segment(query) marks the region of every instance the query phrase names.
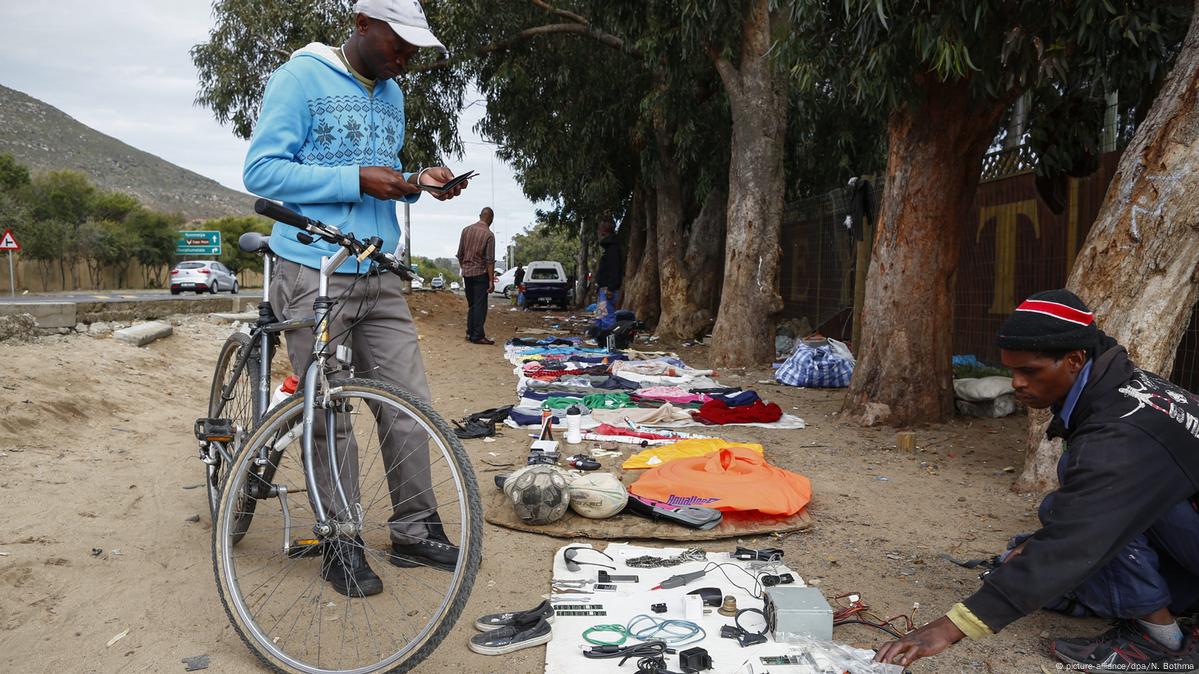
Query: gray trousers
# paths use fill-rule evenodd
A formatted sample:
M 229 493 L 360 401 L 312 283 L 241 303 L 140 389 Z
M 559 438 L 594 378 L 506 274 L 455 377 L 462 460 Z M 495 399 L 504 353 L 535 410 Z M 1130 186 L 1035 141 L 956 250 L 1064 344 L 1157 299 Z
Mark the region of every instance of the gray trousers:
M 348 343 L 353 350 L 354 376 L 383 380 L 428 401 L 430 396 L 414 323 L 402 292 L 403 280 L 392 274 L 358 277 L 352 292 L 345 294 L 356 278 L 349 274 L 334 274 L 328 281 L 328 296 L 339 300 L 329 326 L 331 342 L 326 353 L 333 354 L 337 345 Z M 394 543 L 411 543 L 410 538 L 424 538 L 429 534 L 422 519 L 436 511 L 437 504 L 432 489 L 426 432 L 411 418 L 372 406 L 391 498 L 390 534 Z M 319 271 L 277 257 L 269 297 L 276 315 L 285 320 L 311 317 L 320 279 Z M 338 466 L 342 487 L 351 506 L 361 501 L 358 448 L 342 413 L 337 420 Z M 324 410 L 316 410 L 314 469 L 322 502 L 331 518 L 342 509 L 332 482 L 325 441 Z M 286 349 L 294 370 L 303 383 L 304 369 L 312 353 L 315 335 L 308 329 L 285 332 Z M 347 377 L 344 371 L 330 375 L 331 379 Z M 372 457 L 361 457 L 369 466 Z M 349 333 L 345 330 L 359 318 Z

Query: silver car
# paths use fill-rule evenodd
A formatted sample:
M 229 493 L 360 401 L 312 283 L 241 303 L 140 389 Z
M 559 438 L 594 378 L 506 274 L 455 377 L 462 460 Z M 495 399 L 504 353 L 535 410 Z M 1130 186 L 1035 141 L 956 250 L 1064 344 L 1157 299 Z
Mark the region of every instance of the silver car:
M 210 260 L 192 260 L 178 263 L 170 272 L 170 290 L 173 295 L 186 291 L 217 293 L 223 291 L 228 291 L 234 294 L 239 292 L 238 280 L 229 269 L 219 262 Z

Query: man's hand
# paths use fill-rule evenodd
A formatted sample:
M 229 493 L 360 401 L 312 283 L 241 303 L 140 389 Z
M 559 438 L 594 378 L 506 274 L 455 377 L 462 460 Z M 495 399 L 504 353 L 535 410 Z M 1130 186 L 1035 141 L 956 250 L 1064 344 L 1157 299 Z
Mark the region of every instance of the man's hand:
M 495 291 L 495 285 L 494 280 L 489 283 L 488 289 L 488 293 L 489 295 L 494 293 Z
M 420 190 L 404 178 L 403 174 L 389 167 L 377 166 L 365 166 L 359 168 L 360 182 L 360 192 L 376 198 L 386 200 L 392 200 L 420 192 Z
M 414 187 L 419 176 L 422 185 L 439 187 L 443 185 L 454 177 L 453 172 L 448 168 L 443 166 L 441 167 L 433 167 L 424 171 L 423 175 L 418 173 L 413 175 L 411 179 Z M 429 193 L 435 198 L 442 201 L 450 199 L 459 195 L 463 189 L 469 185 L 469 180 L 455 187 L 454 189 L 444 193 Z
M 1026 540 L 1009 550 L 1003 558 L 1001 563 L 1006 564 L 1022 553 L 1027 544 L 1029 539 Z
M 875 662 L 892 663 L 907 667 L 919 659 L 938 654 L 966 636 L 946 616 L 942 617 L 907 635 L 896 641 L 889 642 L 879 649 L 874 658 Z

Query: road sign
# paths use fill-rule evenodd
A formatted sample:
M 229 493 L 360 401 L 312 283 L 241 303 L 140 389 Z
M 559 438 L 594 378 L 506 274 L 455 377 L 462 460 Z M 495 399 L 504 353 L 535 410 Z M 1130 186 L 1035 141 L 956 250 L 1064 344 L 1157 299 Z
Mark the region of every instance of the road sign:
M 6 229 L 2 237 L 0 237 L 0 251 L 20 251 L 20 246 L 13 235 L 10 229 Z
M 221 237 L 219 231 L 182 231 L 176 244 L 176 255 L 184 255 L 221 256 Z

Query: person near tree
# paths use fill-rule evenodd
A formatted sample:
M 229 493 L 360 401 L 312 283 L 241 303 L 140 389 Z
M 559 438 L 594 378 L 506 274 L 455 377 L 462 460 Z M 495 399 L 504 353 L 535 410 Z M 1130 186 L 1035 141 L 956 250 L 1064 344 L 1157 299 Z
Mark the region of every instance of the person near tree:
M 420 185 L 441 186 L 454 176 L 447 167 L 428 167 L 406 174 L 399 161 L 405 133 L 404 96 L 394 79 L 421 47 L 444 48 L 431 31 L 417 0 L 357 0 L 350 37 L 340 47 L 313 43 L 295 52 L 269 79 L 244 165 L 243 180 L 249 192 L 283 202 L 286 207 L 364 239 L 379 235 L 386 250 L 394 250 L 401 239 L 395 201 L 415 202 L 421 192 Z M 355 370 L 399 386 L 428 402 L 430 395 L 414 324 L 403 293 L 403 279 L 349 259 L 328 281 L 328 295 L 339 299 L 345 309 L 332 314 L 330 350 L 344 342 L 352 346 Z M 389 529 L 391 545 L 388 561 L 399 567 L 427 566 L 453 570 L 459 555 L 444 533 L 432 489 L 427 452 L 413 451 L 427 436 L 418 428 L 398 423 L 379 444 L 386 464 L 396 472 Z M 276 222 L 269 238 L 276 257 L 269 302 L 283 320 L 310 318 L 318 289 L 320 257 L 333 255 L 339 247 L 325 242 L 303 243 L 298 229 Z M 325 542 L 320 573 L 337 592 L 351 597 L 381 593 L 383 583 L 370 567 L 361 540 L 337 539 Z M 287 334 L 288 356 L 296 372 L 304 372 L 313 347 L 313 333 L 300 329 Z M 322 439 L 318 440 L 316 473 L 324 504 L 335 503 L 329 471 Z M 343 490 L 357 503 L 357 465 L 350 461 L 340 472 Z M 465 184 L 435 197 L 443 201 L 458 195 Z M 329 517 L 345 517 L 344 513 L 329 512 Z
M 490 227 L 494 219 L 493 209 L 485 206 L 480 213 L 478 221 L 462 229 L 456 256 L 460 264 L 468 304 L 466 338 L 470 343 L 490 345 L 496 343 L 485 335 L 485 330 L 489 295 L 495 290 L 495 237 Z
M 964 637 L 980 640 L 1042 607 L 1076 616 L 1092 615 L 1116 619 L 1113 629 L 1095 637 L 1057 639 L 1051 643 L 1052 655 L 1069 666 L 1090 671 L 1193 671 L 1199 664 L 1195 628 L 1183 629 L 1175 618 L 1199 606 L 1199 409 L 1198 396 L 1134 366 L 1124 348 L 1097 328 L 1094 315 L 1078 297 L 1065 289 L 1037 293 L 1019 305 L 1000 327 L 997 341 L 1004 366 L 1010 369 L 1016 397 L 1027 407 L 1053 410 L 1048 436 L 1063 438 L 1066 447 L 1058 466 L 1059 488 L 1044 498 L 1039 510 L 1042 527 L 1000 556 L 1002 563 L 984 576 L 982 587 L 937 620 L 879 649 L 875 660 L 905 665 L 941 652 Z

